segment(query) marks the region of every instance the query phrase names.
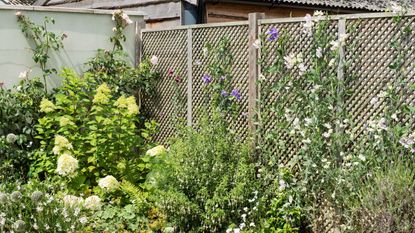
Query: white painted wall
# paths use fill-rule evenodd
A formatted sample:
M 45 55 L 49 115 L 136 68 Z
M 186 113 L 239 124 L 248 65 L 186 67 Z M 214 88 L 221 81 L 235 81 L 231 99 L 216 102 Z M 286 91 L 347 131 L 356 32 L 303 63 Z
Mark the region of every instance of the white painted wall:
M 112 11 L 81 9 L 55 8 L 45 7 L 30 7 L 0 6 L 0 83 L 4 83 L 7 89 L 20 82 L 18 78 L 19 73 L 28 69 L 33 69 L 31 76 L 40 76 L 40 69 L 32 60 L 32 54 L 29 42 L 22 33 L 17 21 L 16 12 L 20 11 L 38 24 L 43 22 L 43 17 L 48 16 L 54 18 L 57 23 L 49 28 L 54 32 L 67 34 L 68 38 L 64 39 L 64 49 L 58 52 L 51 52 L 50 66 L 59 69 L 66 67 L 74 68 L 79 74 L 86 68 L 84 63 L 94 56 L 98 48 L 108 49 L 112 49 L 112 45 L 109 40 L 114 24 L 111 19 Z M 135 58 L 136 46 L 135 41 L 136 31 L 135 24 L 132 24 L 127 27 L 125 33 L 127 40 L 124 44 L 124 46 L 132 63 Z M 133 21 L 137 22 L 143 19 L 143 14 L 138 12 L 127 12 Z M 48 87 L 55 87 L 60 84 L 60 79 L 57 77 L 48 81 Z

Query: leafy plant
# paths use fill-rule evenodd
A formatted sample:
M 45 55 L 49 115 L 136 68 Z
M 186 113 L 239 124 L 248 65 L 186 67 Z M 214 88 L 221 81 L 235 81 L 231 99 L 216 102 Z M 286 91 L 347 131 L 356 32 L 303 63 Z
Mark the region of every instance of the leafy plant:
M 42 71 L 43 83 L 45 88 L 45 92 L 47 92 L 47 78 L 54 74 L 58 71 L 54 68 L 48 68 L 47 65 L 50 56 L 49 54 L 51 50 L 59 51 L 63 46 L 62 40 L 67 36 L 66 34 L 58 35 L 55 33 L 48 30 L 48 25 L 55 24 L 55 20 L 52 18 L 46 16 L 43 21 L 42 25 L 37 25 L 26 16 L 21 13 L 22 12 L 17 12 L 16 15 L 18 19 L 19 24 L 24 35 L 34 43 L 33 54 L 33 61 L 39 65 Z

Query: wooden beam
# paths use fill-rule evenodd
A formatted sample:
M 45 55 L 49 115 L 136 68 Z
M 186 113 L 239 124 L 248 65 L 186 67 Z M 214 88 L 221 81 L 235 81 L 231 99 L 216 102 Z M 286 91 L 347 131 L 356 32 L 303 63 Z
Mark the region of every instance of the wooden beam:
M 256 130 L 254 121 L 255 121 L 256 108 L 257 96 L 257 82 L 259 73 L 258 60 L 258 49 L 253 46 L 254 42 L 258 39 L 258 20 L 265 18 L 265 13 L 250 13 L 248 16 L 249 20 L 248 24 L 249 42 L 249 47 L 248 51 L 249 51 L 248 69 L 249 67 L 248 79 L 248 125 L 252 135 L 254 135 Z

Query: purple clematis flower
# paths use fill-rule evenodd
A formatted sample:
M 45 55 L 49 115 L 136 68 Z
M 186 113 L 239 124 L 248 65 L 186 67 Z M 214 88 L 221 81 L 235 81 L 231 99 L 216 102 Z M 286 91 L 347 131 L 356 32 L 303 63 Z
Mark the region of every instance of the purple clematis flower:
M 228 96 L 228 92 L 226 90 L 222 90 L 221 93 L 222 96 L 224 97 Z
M 265 34 L 268 34 L 269 36 L 267 40 L 270 41 L 276 41 L 279 37 L 279 30 L 277 28 L 273 27 Z
M 208 84 L 212 82 L 212 77 L 210 75 L 206 74 L 204 75 L 203 75 L 202 79 L 205 84 Z
M 237 89 L 233 89 L 231 93 L 231 95 L 237 99 L 239 101 L 241 98 L 241 96 L 238 90 Z

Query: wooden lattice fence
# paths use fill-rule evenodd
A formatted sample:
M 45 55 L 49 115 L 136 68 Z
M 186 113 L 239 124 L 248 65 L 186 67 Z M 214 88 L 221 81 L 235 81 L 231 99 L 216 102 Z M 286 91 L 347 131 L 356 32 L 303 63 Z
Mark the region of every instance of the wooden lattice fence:
M 287 52 L 292 53 L 302 52 L 306 67 L 310 58 L 310 39 L 302 33 L 304 18 L 270 19 L 263 19 L 263 14 L 251 14 L 249 21 L 230 23 L 186 26 L 167 29 L 156 29 L 142 30 L 142 55 L 147 57 L 155 55 L 160 59 L 157 68 L 161 73 L 162 79 L 158 87 L 158 96 L 147 100 L 144 105 L 151 115 L 160 125 L 160 132 L 155 139 L 163 143 L 174 134 L 176 115 L 184 116 L 189 126 L 198 120 L 202 107 L 209 108 L 204 99 L 202 77 L 207 70 L 207 61 L 211 58 L 203 56 L 203 48 L 206 43 L 216 45 L 223 36 L 227 36 L 231 42 L 231 51 L 235 60 L 232 70 L 234 77 L 234 84 L 241 92 L 243 97 L 241 101 L 242 108 L 239 118 L 230 123 L 243 139 L 254 131 L 253 117 L 255 113 L 256 104 L 257 94 L 261 95 L 261 103 L 265 105 L 274 102 L 277 96 L 265 95 L 259 90 L 257 84 L 260 68 L 257 64 L 258 55 L 252 44 L 261 32 L 265 32 L 272 27 L 276 27 L 288 35 Z M 327 32 L 337 38 L 340 33 L 349 33 L 347 44 L 354 44 L 344 52 L 344 59 L 352 61 L 345 70 L 335 70 L 340 78 L 344 72 L 353 73 L 354 79 L 346 84 L 348 89 L 353 91 L 344 102 L 354 124 L 362 131 L 368 120 L 374 119 L 384 109 L 384 103 L 371 104 L 370 100 L 394 81 L 394 77 L 389 66 L 396 56 L 390 45 L 392 40 L 400 31 L 401 27 L 408 26 L 411 30 L 410 42 L 405 49 L 409 55 L 404 66 L 408 86 L 414 83 L 415 70 L 414 65 L 415 51 L 415 12 L 409 12 L 402 22 L 402 25 L 398 26 L 392 22 L 393 13 L 379 13 L 331 16 L 332 23 Z M 284 151 L 269 144 L 269 149 L 280 157 L 281 162 L 287 163 L 296 153 L 301 144 L 293 139 L 289 139 L 285 132 L 280 132 L 279 136 L 289 142 Z M 273 115 L 262 116 L 266 130 L 272 130 L 276 119 Z M 266 61 L 273 62 L 272 46 Z M 176 89 L 174 84 L 176 76 L 180 76 L 181 81 Z M 267 77 L 267 83 L 271 85 L 275 81 L 275 77 Z M 409 93 L 406 101 L 414 101 L 414 95 Z M 172 68 L 175 72 L 173 78 L 168 72 Z M 173 96 L 180 96 L 179 100 Z

